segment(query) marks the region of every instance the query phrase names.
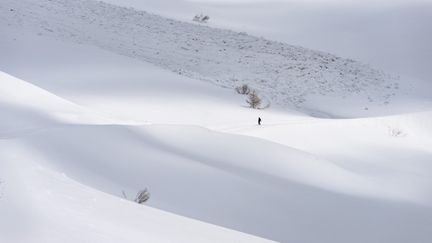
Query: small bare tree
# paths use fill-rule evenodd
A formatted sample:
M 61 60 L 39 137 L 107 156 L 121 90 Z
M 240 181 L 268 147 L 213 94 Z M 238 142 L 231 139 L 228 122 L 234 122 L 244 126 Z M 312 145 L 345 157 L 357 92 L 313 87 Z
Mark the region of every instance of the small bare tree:
M 243 85 L 236 87 L 235 89 L 238 94 L 247 95 L 249 94 L 251 90 L 250 89 L 248 85 L 247 84 L 243 84 Z
M 260 98 L 255 90 L 254 90 L 248 94 L 248 99 L 246 101 L 249 105 L 250 107 L 254 109 L 258 109 L 260 106 L 262 102 L 261 98 Z
M 134 200 L 134 202 L 139 203 L 137 204 L 142 204 L 149 200 L 150 196 L 150 194 L 147 189 L 146 187 L 144 190 L 139 190 Z M 122 194 L 125 199 L 128 199 L 126 194 L 124 190 L 122 190 Z
M 146 187 L 144 190 L 142 190 L 138 191 L 138 192 L 134 201 L 138 203 L 138 204 L 142 204 L 146 202 L 150 197 L 150 193 L 148 191 Z
M 204 15 L 201 13 L 202 14 L 198 14 L 194 16 L 192 20 L 196 22 L 203 23 L 207 23 L 210 18 L 208 15 Z

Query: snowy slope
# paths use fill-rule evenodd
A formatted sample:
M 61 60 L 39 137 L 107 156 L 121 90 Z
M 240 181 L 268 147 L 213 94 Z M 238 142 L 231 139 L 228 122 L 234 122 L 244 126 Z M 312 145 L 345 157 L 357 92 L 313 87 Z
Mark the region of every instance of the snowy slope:
M 2 119 L 0 129 L 1 138 L 0 161 L 0 206 L 0 242 L 101 242 L 116 242 L 120 241 L 139 242 L 143 240 L 154 242 L 192 241 L 197 242 L 221 242 L 243 241 L 262 242 L 266 240 L 167 213 L 102 193 L 82 183 L 98 188 L 108 175 L 101 175 L 84 172 L 100 164 L 101 168 L 105 168 L 111 162 L 94 157 L 89 161 L 83 160 L 85 154 L 72 152 L 90 150 L 98 154 L 102 150 L 94 150 L 83 142 L 102 138 L 93 133 L 100 129 L 92 129 L 88 131 L 78 132 L 71 123 L 103 123 L 107 120 L 93 115 L 89 121 L 88 116 L 78 106 L 57 97 L 39 88 L 1 72 L 0 78 L 1 98 L 0 102 Z M 79 139 L 63 138 L 54 142 L 50 135 L 51 131 L 64 130 L 68 136 L 84 136 Z M 119 183 L 112 177 L 110 183 L 121 190 L 138 187 L 138 176 L 134 178 L 135 184 Z M 78 181 L 68 178 L 65 172 L 69 172 L 76 177 L 81 176 Z M 49 157 L 60 153 L 65 157 L 60 160 Z M 101 188 L 113 193 L 115 188 L 105 186 Z M 121 139 L 112 141 L 118 149 L 118 142 L 125 142 Z M 106 129 L 102 134 L 112 134 L 111 129 Z M 106 214 L 114 208 L 116 213 Z M 124 136 L 130 137 L 126 128 Z M 71 142 L 70 147 L 66 146 L 67 141 Z M 126 173 L 122 179 L 129 178 Z M 48 151 L 37 147 L 45 147 Z M 117 151 L 114 147 L 110 151 Z M 122 163 L 116 164 L 123 167 Z M 74 169 L 62 168 L 69 167 Z
M 417 77 L 426 81 L 430 80 L 432 72 L 429 67 L 432 60 L 432 46 L 430 45 L 432 32 L 429 24 L 432 20 L 432 2 L 428 0 L 365 0 L 361 1 L 353 0 L 279 0 L 275 1 L 261 0 L 102 0 L 105 2 L 138 9 L 180 20 L 190 22 L 192 17 L 198 13 L 203 13 L 210 16 L 210 20 L 207 25 L 239 31 L 245 31 L 250 34 L 318 50 L 326 51 L 344 57 L 349 57 L 395 73 L 413 78 Z
M 253 110 L 245 107 L 245 98 L 228 89 L 186 77 L 196 77 L 215 82 L 217 77 L 230 74 L 248 78 L 272 75 L 268 72 L 257 75 L 251 73 L 252 68 L 232 63 L 229 70 L 223 65 L 211 62 L 219 60 L 215 52 L 204 53 L 207 47 L 200 47 L 197 54 L 180 48 L 185 33 L 214 33 L 234 41 L 256 37 L 177 22 L 145 13 L 92 1 L 18 1 L 0 0 L 0 25 L 5 36 L 0 39 L 0 69 L 24 80 L 0 72 L 0 238 L 0 242 L 103 242 L 259 242 L 263 239 L 163 212 L 158 209 L 281 242 L 427 242 L 431 237 L 432 213 L 431 147 L 432 128 L 430 124 L 432 106 L 427 86 L 407 88 L 407 82 L 400 80 L 399 93 L 389 100 L 389 104 L 362 102 L 371 88 L 379 98 L 387 95 L 380 87 L 389 80 L 379 78 L 375 85 L 361 90 L 358 97 L 345 89 L 334 95 L 326 92 L 316 97 L 310 96 L 300 110 L 316 116 L 370 117 L 358 119 L 319 119 L 287 109 L 293 103 L 284 101 L 266 110 Z M 231 46 L 226 58 L 240 54 L 255 54 L 254 61 L 273 60 L 273 54 L 254 46 L 250 51 Z M 122 199 L 122 189 L 130 197 L 144 187 L 149 187 L 152 196 L 145 207 Z M 277 43 L 296 52 L 312 66 L 316 64 L 313 58 L 318 52 Z M 147 47 L 155 48 L 152 36 L 160 37 L 160 62 L 155 62 Z M 185 30 L 173 41 L 164 24 L 172 22 L 178 30 Z M 365 66 L 352 62 L 367 77 L 384 77 Z M 273 99 L 292 96 L 273 95 L 273 88 L 257 85 L 259 89 Z M 190 68 L 186 76 L 167 71 L 175 69 L 167 64 Z M 313 90 L 319 86 L 293 82 L 303 90 Z M 199 60 L 203 67 L 187 65 L 187 58 Z M 349 69 L 337 65 L 328 69 L 349 73 Z M 199 43 L 213 48 L 217 44 L 206 39 Z M 255 125 L 257 116 L 263 117 L 264 125 L 259 127 Z M 124 31 L 137 23 L 149 31 L 134 28 Z M 328 83 L 337 87 L 345 79 Z M 135 47 L 128 46 L 133 39 L 138 40 Z M 224 85 L 233 85 L 224 79 L 218 79 Z M 144 22 L 130 21 L 133 16 Z M 342 104 L 340 95 L 348 96 Z M 101 27 L 92 25 L 103 20 Z M 270 41 L 270 50 L 277 44 Z M 129 51 L 141 52 L 132 56 Z M 371 117 L 392 114 L 396 116 Z
M 212 156 L 203 149 L 199 152 L 182 143 L 187 149 L 178 144 L 172 144 L 172 138 L 181 135 L 176 128 L 145 129 L 151 136 L 142 135 L 120 128 L 65 127 L 25 138 L 6 142 L 7 146 L 2 145 L 2 161 L 6 161 L 1 177 L 5 182 L 6 189 L 3 194 L 5 203 L 14 198 L 14 191 L 19 190 L 16 180 L 23 182 L 25 177 L 32 182 L 30 188 L 36 195 L 48 193 L 56 197 L 61 195 L 76 203 L 71 206 L 66 202 L 65 207 L 75 207 L 76 214 L 93 218 L 93 210 L 88 211 L 87 207 L 95 199 L 108 210 L 123 211 L 137 211 L 133 206 L 105 204 L 113 200 L 99 199 L 100 193 L 85 197 L 79 194 L 70 193 L 70 189 L 62 184 L 55 190 L 45 184 L 39 185 L 37 179 L 25 173 L 16 179 L 10 174 L 15 166 L 37 168 L 43 172 L 44 181 L 51 168 L 56 171 L 55 175 L 70 183 L 69 178 L 120 197 L 120 192 L 124 189 L 129 196 L 143 186 L 148 186 L 153 194 L 149 204 L 166 210 L 282 241 L 329 242 L 333 240 L 357 242 L 373 242 L 380 238 L 394 242 L 404 242 L 407 236 L 419 241 L 429 238 L 430 215 L 427 207 L 398 203 L 399 199 L 386 201 L 331 193 L 295 181 L 322 182 L 319 186 L 328 188 L 344 186 L 351 193 L 358 194 L 368 188 L 367 192 L 379 191 L 384 188 L 376 185 L 376 189 L 367 187 L 370 182 L 323 161 L 314 161 L 303 155 L 258 141 L 241 138 L 251 144 L 259 145 L 260 149 L 273 153 L 284 153 L 292 163 L 281 165 L 261 157 L 239 161 L 234 159 L 243 155 L 242 146 L 232 148 L 226 155 Z M 193 133 L 210 140 L 197 140 L 203 148 L 216 147 L 203 141 L 232 142 L 231 137 L 218 137 L 199 130 L 180 128 L 185 134 Z M 152 228 L 140 234 L 133 230 L 135 223 L 124 223 L 120 221 L 113 224 L 145 237 L 149 234 L 158 234 Z M 38 202 L 40 196 L 25 195 L 43 208 L 41 214 L 52 215 L 45 211 L 44 200 Z M 387 217 L 392 217 L 392 225 L 404 225 L 404 230 L 396 232 L 388 225 Z M 240 166 L 232 161 L 243 164 L 266 165 L 258 170 Z M 64 233 L 71 234 L 67 229 L 76 224 L 68 222 L 58 226 Z M 93 222 L 96 227 L 100 227 L 103 235 L 107 236 L 105 223 Z M 50 224 L 40 228 L 33 228 L 37 234 L 42 234 Z M 367 235 L 373 229 L 380 229 L 375 235 Z M 186 236 L 193 242 L 195 233 Z M 380 197 L 389 196 L 385 189 Z M 84 227 L 77 231 L 88 232 L 88 228 Z M 171 235 L 177 240 L 182 241 L 177 235 Z M 334 175 L 326 181 L 325 175 Z M 101 155 L 100 151 L 113 151 Z M 112 230 L 116 235 L 122 230 Z M 54 210 L 54 215 L 63 210 Z M 48 234 L 39 237 L 45 240 Z M 54 202 L 58 206 L 64 201 Z M 13 156 L 13 163 L 7 162 Z M 236 139 L 238 144 L 243 141 Z
M 416 239 L 421 240 L 429 237 L 427 226 L 430 222 L 430 215 L 425 213 L 430 204 L 430 185 L 418 182 L 404 187 L 392 180 L 391 174 L 378 176 L 363 173 L 288 147 L 259 139 L 215 132 L 196 127 L 167 125 L 137 126 L 63 124 L 49 129 L 28 131 L 18 136 L 3 139 L 0 154 L 3 168 L 0 177 L 4 183 L 2 202 L 9 208 L 22 198 L 22 190 L 35 207 L 17 219 L 29 218 L 29 232 L 24 231 L 23 236 L 35 237 L 43 242 L 53 237 L 53 241 L 61 240 L 74 232 L 93 232 L 93 228 L 100 234 L 87 233 L 80 238 L 69 238 L 70 241 L 90 242 L 103 236 L 114 240 L 123 237 L 123 230 L 132 232 L 125 239 L 132 240 L 144 237 L 155 237 L 155 241 L 165 241 L 160 236 L 159 219 L 167 217 L 169 224 L 177 225 L 177 220 L 146 209 L 139 213 L 136 205 L 120 200 L 122 189 L 129 195 L 144 187 L 150 188 L 152 197 L 148 205 L 217 224 L 281 241 L 319 241 L 331 242 L 334 234 L 342 230 L 347 233 L 337 236 L 338 240 L 344 241 L 355 235 L 356 239 L 350 242 L 376 241 L 377 237 L 366 234 L 375 227 L 380 229 L 379 237 L 396 242 L 404 242 L 404 237 L 416 235 Z M 393 217 L 393 224 L 405 224 L 405 230 L 395 234 L 390 227 L 385 226 L 387 216 Z M 193 223 L 192 235 L 172 235 L 167 239 L 198 241 Z M 205 236 L 217 235 L 231 241 L 241 236 L 210 230 Z M 14 241 L 22 230 L 13 224 L 3 229 L 16 233 L 9 236 Z M 137 213 L 146 217 L 149 213 L 156 222 L 143 222 L 139 219 L 131 220 Z M 71 215 L 71 222 L 53 226 L 53 220 Z M 311 225 L 315 235 L 307 237 L 309 230 L 299 233 L 303 225 Z M 106 216 L 103 211 L 115 208 L 119 213 Z M 132 229 L 143 226 L 150 230 L 140 233 Z M 47 212 L 47 208 L 56 208 L 61 206 L 69 209 L 65 212 L 59 209 Z M 16 210 L 4 210 L 6 216 L 16 215 Z M 118 199 L 99 193 L 95 189 L 115 195 Z M 92 217 L 92 222 L 82 225 L 83 219 Z M 425 228 L 412 227 L 417 224 L 423 224 Z M 337 214 L 328 208 L 337 208 Z M 40 221 L 40 227 L 31 226 Z M 323 225 L 323 221 L 330 222 L 327 227 Z M 116 230 L 108 230 L 112 227 L 122 227 Z M 118 223 L 118 216 L 125 220 Z M 21 90 L 18 84 L 14 91 Z M 105 206 L 98 210 L 99 203 Z M 39 215 L 50 215 L 48 219 Z M 239 241 L 250 241 L 244 237 Z M 210 241 L 211 237 L 201 240 Z M 365 218 L 366 213 L 372 215 Z
M 282 122 L 285 118 L 285 124 L 267 125 L 259 129 L 246 121 L 258 115 L 255 111 L 243 108 L 239 99 L 225 99 L 229 105 L 206 101 L 197 106 L 198 100 L 217 95 L 221 97 L 229 95 L 205 87 L 189 91 L 189 98 L 181 98 L 181 102 L 162 103 L 172 94 L 165 94 L 157 101 L 169 114 L 179 109 L 184 116 L 204 117 L 209 107 L 220 117 L 197 120 L 215 129 L 232 133 L 254 131 L 246 134 L 265 138 L 302 150 L 294 150 L 288 147 L 260 140 L 217 133 L 196 127 L 159 125 L 142 127 L 69 125 L 59 124 L 49 129 L 25 131 L 4 142 L 2 153 L 4 158 L 9 158 L 11 151 L 19 149 L 16 153 L 23 164 L 33 163 L 54 173 L 63 174 L 83 184 L 119 197 L 123 189 L 130 195 L 142 187 L 150 187 L 152 194 L 151 206 L 254 234 L 281 241 L 332 241 L 336 238 L 328 232 L 343 230 L 348 233 L 335 237 L 342 242 L 355 235 L 359 242 L 375 241 L 378 237 L 365 234 L 373 228 L 380 228 L 379 237 L 393 240 L 415 235 L 420 240 L 429 237 L 427 229 L 413 226 L 430 224 L 427 212 L 430 204 L 430 180 L 415 176 L 421 172 L 424 178 L 429 178 L 427 147 L 420 145 L 431 140 L 416 140 L 419 133 L 430 131 L 428 124 L 418 125 L 409 130 L 404 126 L 393 125 L 414 137 L 410 142 L 416 141 L 412 146 L 425 150 L 425 161 L 416 163 L 409 170 L 405 160 L 400 158 L 397 167 L 393 163 L 377 172 L 373 163 L 363 167 L 375 172 L 370 174 L 356 168 L 368 160 L 367 156 L 351 151 L 362 146 L 337 135 L 342 127 L 346 127 L 344 134 L 351 130 L 355 131 L 352 137 L 368 131 L 371 138 L 376 139 L 376 132 L 385 139 L 401 139 L 390 135 L 386 126 L 377 126 L 373 124 L 376 119 L 371 119 L 372 126 L 364 128 L 364 120 L 321 120 L 295 116 L 279 115 L 274 111 L 265 112 L 265 123 Z M 3 84 L 9 84 L 10 95 L 8 99 L 27 107 L 54 95 L 4 74 Z M 158 113 L 158 108 L 146 109 L 141 113 L 135 112 L 136 118 L 148 116 L 173 123 L 189 122 L 181 117 Z M 68 94 L 83 103 L 101 101 L 99 96 L 110 95 L 105 100 L 120 101 L 123 95 L 107 93 L 97 90 L 87 90 L 94 99 Z M 386 225 L 386 215 L 393 217 L 395 224 L 404 224 L 406 229 L 394 235 Z M 237 111 L 238 121 L 228 124 L 230 118 L 222 116 L 227 107 Z M 142 64 L 142 68 L 151 72 L 153 77 L 172 75 Z M 31 100 L 19 96 L 20 84 L 28 89 Z M 360 160 L 351 167 L 346 166 L 344 156 L 350 156 Z M 309 230 L 299 233 L 300 226 L 309 224 L 315 235 L 310 239 Z M 377 155 L 378 157 L 399 150 L 395 157 L 406 154 L 399 147 Z M 62 100 L 51 98 L 50 107 L 65 106 Z M 43 108 L 40 112 L 49 118 L 57 109 Z M 302 142 L 310 145 L 315 140 L 318 151 L 297 145 Z M 182 109 L 187 99 L 195 106 L 193 110 Z M 141 102 L 134 100 L 141 105 L 154 99 L 146 95 Z M 96 50 L 86 50 L 87 55 L 104 54 Z M 9 184 L 11 176 L 7 174 L 0 177 Z M 352 146 L 351 150 L 336 147 L 344 144 Z M 323 220 L 332 220 L 328 227 L 323 227 Z M 335 153 L 333 157 L 326 157 L 326 151 Z M 331 131 L 326 124 L 335 124 Z M 221 200 L 212 200 L 216 193 Z M 338 208 L 337 214 L 328 208 Z M 316 137 L 327 138 L 325 143 Z M 131 62 L 123 62 L 124 66 L 130 66 Z M 423 162 L 425 167 L 414 167 Z M 9 165 L 2 171 L 10 171 Z M 123 59 L 118 56 L 119 66 Z M 119 107 L 128 108 L 120 102 Z M 119 114 L 114 110 L 109 115 Z M 115 123 L 121 123 L 118 116 Z M 132 124 L 127 118 L 125 124 Z M 288 229 L 279 225 L 289 225 Z M 370 143 L 367 139 L 362 145 Z M 93 103 L 92 109 L 98 109 Z M 94 77 L 91 71 L 87 74 Z
M 87 124 L 100 123 L 108 123 L 110 120 L 86 109 L 54 95 L 46 91 L 26 82 L 20 80 L 4 73 L 0 72 L 1 87 L 0 92 L 0 115 L 2 118 L 0 125 L 0 136 L 3 137 L 9 134 L 13 135 L 15 131 L 20 131 L 40 129 L 50 127 L 62 123 L 83 123 Z
M 90 242 L 233 242 L 269 242 L 269 241 L 224 228 L 208 224 L 137 204 L 93 189 L 68 178 L 65 174 L 43 166 L 36 162 L 38 159 L 32 151 L 21 144 L 8 141 L 1 141 L 2 148 L 0 152 L 0 176 L 2 180 L 0 186 L 1 193 L 0 204 L 0 242 Z
M 352 60 L 337 57 L 333 55 L 235 32 L 171 20 L 144 12 L 93 1 L 4 1 L 2 5 L 3 27 L 12 26 L 37 34 L 74 42 L 94 45 L 124 55 L 146 61 L 186 76 L 210 81 L 218 85 L 231 88 L 241 84 L 246 83 L 257 89 L 276 105 L 294 107 L 315 115 L 323 112 L 335 116 L 353 116 L 366 108 L 375 107 L 388 113 L 395 113 L 388 105 L 396 95 L 407 96 L 398 90 L 406 84 L 394 77 Z M 342 101 L 347 105 L 334 114 L 329 107 L 316 107 L 315 104 L 323 102 L 335 104 Z M 405 91 L 409 91 L 408 97 L 411 97 L 412 87 L 403 87 Z M 367 112 L 361 116 L 377 115 L 373 112 Z
M 254 124 L 257 114 L 266 114 L 267 119 L 271 118 L 278 121 L 292 119 L 286 115 L 294 112 L 287 111 L 267 110 L 258 111 L 241 107 L 246 105 L 245 97 L 237 94 L 232 90 L 226 89 L 178 75 L 146 63 L 133 59 L 117 55 L 94 47 L 56 41 L 50 38 L 24 34 L 15 30 L 8 32 L 8 37 L 0 40 L 0 48 L 7 58 L 0 59 L 0 65 L 5 71 L 75 103 L 115 119 L 116 123 L 127 124 L 147 124 L 151 123 L 174 124 L 190 124 L 211 127 L 230 126 L 234 123 L 243 124 Z M 197 106 L 197 99 L 201 105 Z

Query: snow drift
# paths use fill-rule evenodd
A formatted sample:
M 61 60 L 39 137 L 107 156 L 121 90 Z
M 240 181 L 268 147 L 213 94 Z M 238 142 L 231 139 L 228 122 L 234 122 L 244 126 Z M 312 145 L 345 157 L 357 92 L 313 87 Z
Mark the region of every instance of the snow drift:
M 134 240 L 148 237 L 156 241 L 187 239 L 194 241 L 203 236 L 202 241 L 211 241 L 213 235 L 230 241 L 239 237 L 240 241 L 259 240 L 210 227 L 186 220 L 185 224 L 194 228 L 203 227 L 207 230 L 205 235 L 178 233 L 164 237 L 160 237 L 161 224 L 177 225 L 185 220 L 150 209 L 142 209 L 133 204 L 120 199 L 122 190 L 131 196 L 138 190 L 148 186 L 152 195 L 148 205 L 227 227 L 281 241 L 331 241 L 337 232 L 344 231 L 336 238 L 353 242 L 374 241 L 378 238 L 402 243 L 406 235 L 416 235 L 415 240 L 429 238 L 429 230 L 412 226 L 420 224 L 426 227 L 430 222 L 428 194 L 430 187 L 425 184 L 416 184 L 406 190 L 383 179 L 377 180 L 363 173 L 342 167 L 338 164 L 292 148 L 260 139 L 216 132 L 193 126 L 156 125 L 146 126 L 104 125 L 89 125 L 60 122 L 47 129 L 22 130 L 17 127 L 20 133 L 2 139 L 0 154 L 2 165 L 1 176 L 4 186 L 2 201 L 4 218 L 15 217 L 16 223 L 3 227 L 9 240 L 23 239 L 20 235 L 45 242 L 49 239 L 88 242 L 110 236 L 110 240 L 121 239 Z M 37 104 L 39 100 L 52 99 L 49 108 L 64 105 L 64 100 L 55 98 L 49 93 L 4 74 L 2 79 L 17 81 L 12 83 L 2 82 L 13 88 L 14 93 L 27 90 L 30 99 L 26 100 L 29 104 Z M 394 223 L 406 224 L 405 230 L 396 233 L 386 225 L 389 215 Z M 152 215 L 150 221 L 133 219 L 134 215 Z M 68 223 L 54 224 L 56 218 L 71 217 Z M 49 117 L 57 110 L 52 108 L 39 113 Z M 8 100 L 24 100 L 20 95 L 11 94 Z M 33 205 L 30 209 L 21 204 L 22 199 L 29 201 Z M 104 211 L 110 208 L 116 208 L 117 213 L 105 215 Z M 28 222 L 28 230 L 18 227 L 21 221 Z M 382 230 L 372 235 L 367 233 L 376 228 Z M 86 234 L 72 237 L 75 230 Z M 305 225 L 312 225 L 313 233 L 305 229 Z M 90 223 L 82 224 L 83 220 L 90 217 Z M 146 230 L 132 230 L 142 225 Z M 109 196 L 99 191 L 108 193 L 117 197 Z M 130 232 L 124 237 L 123 230 Z M 59 207 L 68 209 L 65 213 Z M 337 208 L 337 212 L 329 208 Z
M 4 37 L 0 41 L 0 69 L 21 79 L 0 72 L 0 241 L 13 242 L 146 242 L 261 242 L 267 240 L 235 231 L 239 231 L 282 242 L 424 242 L 430 240 L 432 194 L 431 167 L 431 100 L 426 87 L 395 79 L 366 65 L 327 54 L 230 31 L 175 21 L 132 9 L 118 7 L 94 1 L 3 1 L 0 5 L 0 26 Z M 277 104 L 266 110 L 246 109 L 244 98 L 233 91 L 232 87 L 246 82 Z M 122 190 L 130 197 L 147 186 L 152 196 L 145 206 L 123 199 Z M 309 115 L 330 117 L 369 117 L 358 119 L 315 119 Z M 263 117 L 263 126 L 256 126 L 257 116 Z M 293 105 L 307 114 L 288 110 Z M 189 77 L 211 81 L 202 82 Z

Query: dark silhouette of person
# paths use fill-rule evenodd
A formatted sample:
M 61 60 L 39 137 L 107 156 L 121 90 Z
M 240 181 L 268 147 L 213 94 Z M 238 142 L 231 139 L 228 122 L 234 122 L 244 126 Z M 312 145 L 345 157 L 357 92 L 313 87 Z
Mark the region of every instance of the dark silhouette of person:
M 262 125 L 261 124 L 262 119 L 259 117 L 258 118 L 258 125 Z

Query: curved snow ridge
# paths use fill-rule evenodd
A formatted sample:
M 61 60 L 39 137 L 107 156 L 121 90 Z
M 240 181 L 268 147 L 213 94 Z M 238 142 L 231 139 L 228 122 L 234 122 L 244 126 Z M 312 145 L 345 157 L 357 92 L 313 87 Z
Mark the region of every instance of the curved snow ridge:
M 429 192 L 432 187 L 432 180 L 423 180 L 423 174 L 416 181 L 409 177 L 406 181 L 411 185 L 402 186 L 392 173 L 376 175 L 365 173 L 361 173 L 322 157 L 319 153 L 310 153 L 304 150 L 293 148 L 286 144 L 278 143 L 268 140 L 264 137 L 222 133 L 195 126 L 176 126 L 152 125 L 145 127 L 145 134 L 149 134 L 160 143 L 166 146 L 167 150 L 183 156 L 189 157 L 213 167 L 236 173 L 273 182 L 275 186 L 283 186 L 288 182 L 294 182 L 311 186 L 326 190 L 350 195 L 395 200 L 407 201 L 430 205 L 432 201 L 432 196 Z M 432 139 L 427 139 L 428 143 L 432 145 Z M 404 174 L 399 175 L 404 178 Z
M 194 126 L 154 125 L 136 127 L 112 125 L 66 125 L 34 133 L 23 139 L 26 143 L 48 157 L 56 166 L 66 167 L 67 174 L 71 171 L 82 171 L 75 176 L 90 173 L 108 183 L 117 183 L 126 187 L 136 187 L 135 181 L 139 180 L 140 173 L 144 171 L 170 171 L 174 168 L 183 167 L 184 173 L 190 173 L 189 168 L 195 166 L 201 167 L 205 170 L 215 170 L 259 184 L 263 183 L 283 192 L 287 184 L 296 183 L 323 189 L 327 191 L 357 196 L 392 200 L 424 203 L 425 193 L 430 188 L 422 186 L 410 187 L 410 191 L 401 189 L 384 180 L 345 169 L 336 164 L 305 152 L 259 138 L 221 133 Z M 101 185 L 98 181 L 91 181 L 90 186 Z M 161 183 L 159 178 L 152 183 Z M 106 151 L 102 155 L 99 151 Z M 195 174 L 197 178 L 202 176 Z M 113 191 L 101 188 L 106 191 Z
M 379 215 L 383 209 L 399 222 L 406 222 L 406 213 L 424 208 L 430 208 L 430 184 L 403 184 L 393 183 L 391 174 L 382 174 L 377 177 L 342 168 L 326 160 L 319 159 L 309 154 L 257 138 L 219 133 L 193 126 L 155 125 L 137 127 L 108 125 L 65 125 L 7 141 L 6 146 L 1 146 L 0 157 L 5 153 L 15 156 L 3 161 L 28 161 L 66 176 L 83 185 L 121 197 L 123 189 L 129 197 L 146 186 L 152 195 L 148 205 L 178 214 L 267 238 L 283 241 L 289 239 L 285 228 L 277 226 L 289 224 L 293 227 L 300 221 L 306 224 L 311 222 L 320 224 L 331 219 L 332 226 L 344 227 L 346 214 L 355 219 L 357 229 L 359 220 L 363 228 L 380 220 L 369 216 L 364 220 L 364 213 L 372 211 Z M 77 205 L 82 205 L 81 201 L 67 191 L 63 194 Z M 326 213 L 330 205 L 336 205 L 344 213 Z M 8 148 L 12 144 L 21 149 L 18 153 Z M 319 215 L 328 215 L 323 218 Z M 297 232 L 295 228 L 290 231 Z
M 413 133 L 419 136 L 423 136 L 432 139 L 432 123 L 430 122 L 432 119 L 432 110 L 430 111 L 418 112 L 388 116 L 378 119 L 388 124 L 390 128 L 395 128 L 403 134 L 392 134 L 395 135 L 407 135 Z
M 317 155 L 321 158 L 334 163 L 341 167 L 346 169 L 375 183 L 377 187 L 387 188 L 391 191 L 398 191 L 402 194 L 409 195 L 429 205 L 432 203 L 432 196 L 431 192 L 432 184 L 431 173 L 432 169 L 430 149 L 432 145 L 432 127 L 429 121 L 432 119 L 432 112 L 422 112 L 383 117 L 335 120 L 323 119 L 318 122 L 310 123 L 306 122 L 269 125 L 234 130 L 233 133 L 257 137 L 298 149 L 311 154 Z
M 399 88 L 398 79 L 353 60 L 340 58 L 330 54 L 307 49 L 231 31 L 177 21 L 129 8 L 120 7 L 97 1 L 87 1 L 45 0 L 36 2 L 31 0 L 17 1 L 7 0 L 0 8 L 2 15 L 2 24 L 63 40 L 94 45 L 124 55 L 146 61 L 187 76 L 210 81 L 218 85 L 231 88 L 241 84 L 246 83 L 255 88 L 275 103 L 288 106 L 302 107 L 309 97 L 331 97 L 343 100 L 361 100 L 362 108 L 366 103 L 387 104 Z
M 373 117 L 339 118 L 341 119 L 330 119 L 311 117 L 304 117 L 282 122 L 267 122 L 263 128 L 267 129 L 269 128 L 277 130 L 278 129 L 283 129 L 288 126 L 305 125 L 338 125 L 342 126 L 344 125 L 348 126 L 363 125 L 379 125 L 391 127 L 391 126 L 398 127 L 398 126 L 407 128 L 411 130 L 415 130 L 415 135 L 429 135 L 432 131 L 432 123 L 428 122 L 432 119 L 432 110 L 429 110 L 417 112 L 411 112 L 398 114 Z M 257 126 L 236 125 L 238 126 L 223 127 L 219 130 L 236 133 L 249 130 L 253 130 Z
M 0 140 L 1 145 L 7 149 L 0 149 L 0 201 L 0 233 L 2 242 L 21 242 L 44 243 L 48 242 L 85 243 L 105 242 L 109 243 L 128 242 L 134 243 L 145 242 L 155 242 L 159 243 L 178 242 L 274 242 L 269 240 L 230 229 L 185 217 L 133 202 L 110 195 L 75 181 L 62 172 L 49 167 L 45 167 L 43 163 L 37 163 L 38 157 L 27 149 L 18 144 L 9 143 L 5 146 Z
M 432 142 L 432 123 L 430 122 L 432 119 L 432 110 L 429 111 L 415 112 L 375 117 L 350 118 L 348 119 L 330 119 L 308 118 L 297 119 L 287 122 L 265 124 L 261 133 L 265 133 L 266 131 L 273 130 L 276 132 L 280 132 L 285 130 L 289 127 L 308 126 L 315 126 L 314 130 L 326 128 L 336 128 L 350 130 L 348 133 L 365 132 L 361 130 L 369 130 L 366 132 L 374 132 L 379 129 L 380 133 L 371 134 L 371 138 L 383 134 L 392 137 L 400 137 L 421 138 Z M 227 131 L 239 134 L 258 131 L 254 126 L 239 126 L 232 129 L 226 129 Z M 413 145 L 421 145 L 420 141 L 416 141 Z
M 18 134 L 25 133 L 34 129 L 48 127 L 65 123 L 103 124 L 109 122 L 109 120 L 97 115 L 90 111 L 40 88 L 32 84 L 26 82 L 0 71 L 0 115 L 2 118 L 0 124 L 0 137 L 13 137 Z

